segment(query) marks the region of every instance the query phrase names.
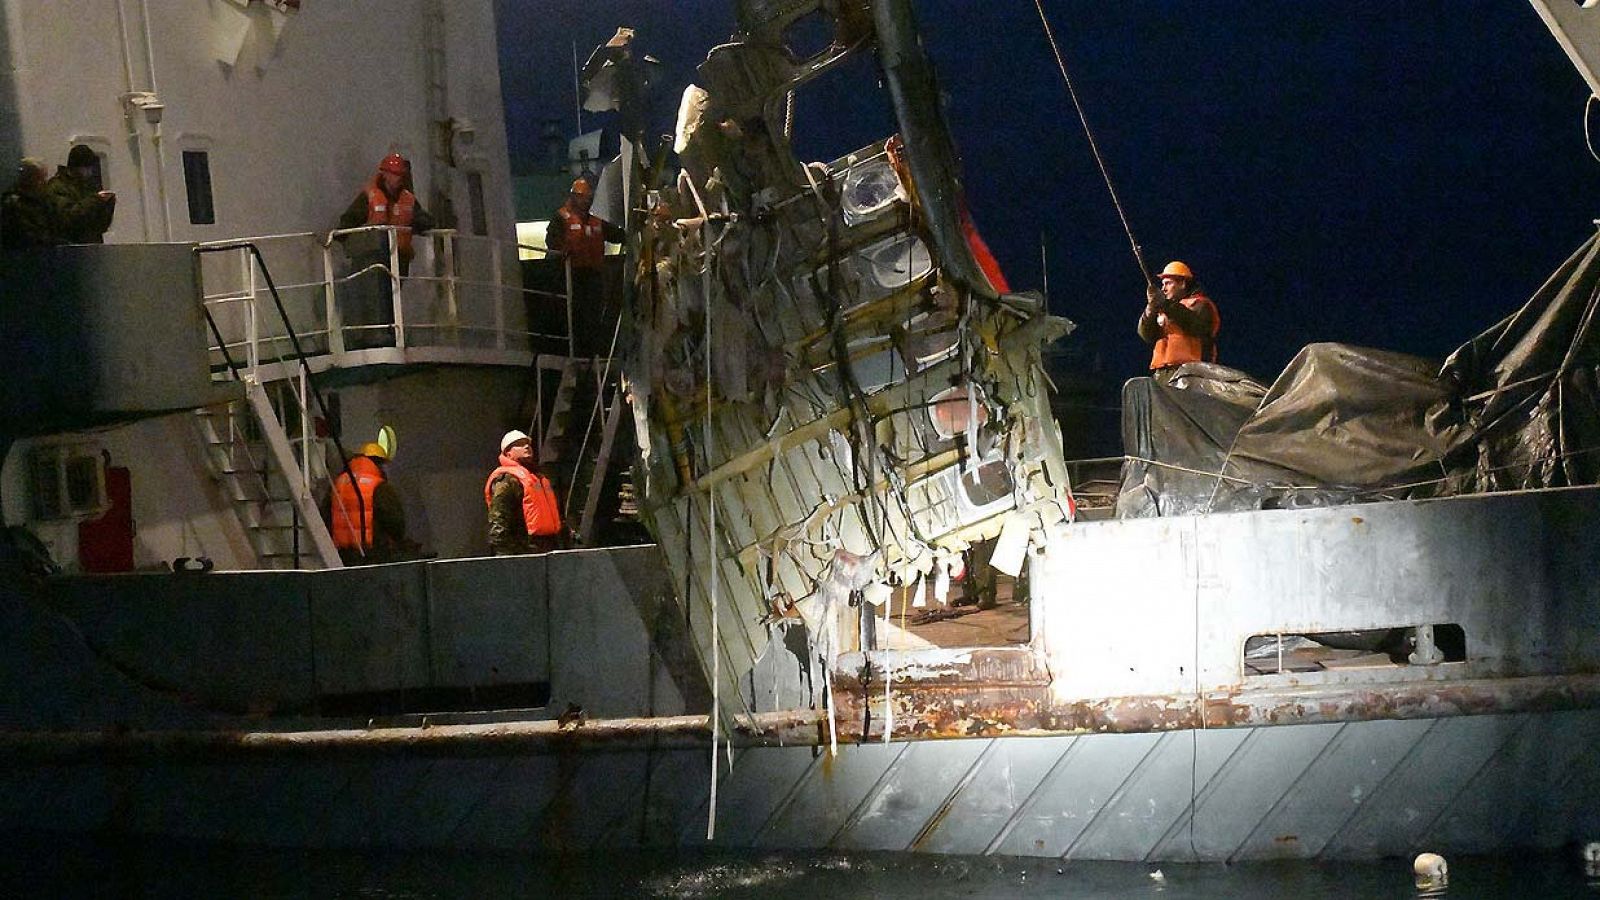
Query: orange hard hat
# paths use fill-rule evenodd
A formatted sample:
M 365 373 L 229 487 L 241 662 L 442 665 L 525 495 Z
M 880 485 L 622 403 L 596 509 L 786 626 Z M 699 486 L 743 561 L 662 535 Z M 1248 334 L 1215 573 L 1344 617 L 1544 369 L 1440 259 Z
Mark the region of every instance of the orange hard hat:
M 1188 265 L 1180 261 L 1172 261 L 1167 264 L 1158 277 L 1178 277 L 1193 281 L 1194 274 Z
M 409 164 L 405 158 L 397 153 L 392 153 L 382 159 L 378 167 L 379 171 L 404 176 L 409 170 Z
M 578 177 L 572 184 L 570 191 L 572 195 L 587 196 L 592 195 L 593 189 L 589 182 L 586 178 Z

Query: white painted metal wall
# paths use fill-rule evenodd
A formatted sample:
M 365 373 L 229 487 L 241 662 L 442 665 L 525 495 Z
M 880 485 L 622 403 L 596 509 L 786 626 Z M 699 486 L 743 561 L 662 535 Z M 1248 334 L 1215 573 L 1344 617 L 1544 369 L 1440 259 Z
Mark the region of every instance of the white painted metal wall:
M 0 169 L 23 154 L 61 165 L 73 143 L 89 143 L 104 156 L 106 186 L 118 194 L 118 209 L 107 242 L 205 241 L 330 229 L 386 153 L 397 150 L 412 159 L 418 197 L 429 207 L 438 187 L 448 187 L 463 232 L 472 228 L 468 173 L 480 174 L 490 238 L 515 241 L 492 0 L 304 0 L 300 12 L 285 16 L 245 0 L 0 0 Z M 400 429 L 402 448 L 392 473 L 405 494 L 412 535 L 445 557 L 485 552 L 481 489 L 499 434 L 516 423 L 518 369 L 453 371 L 342 390 L 350 440 L 388 422 Z M 157 564 L 181 556 L 209 555 L 223 568 L 252 566 L 247 540 L 197 458 L 190 418 L 185 414 L 77 437 L 112 451 L 113 464 L 132 467 L 137 566 Z M 442 20 L 445 100 L 432 116 L 457 123 L 451 137 L 454 167 L 435 165 L 431 151 L 429 41 L 435 44 Z M 182 159 L 184 149 L 208 152 L 216 224 L 190 225 Z M 29 521 L 25 442 L 15 447 L 3 469 L 6 523 Z M 69 569 L 76 559 L 76 522 L 30 523 Z M 147 91 L 162 105 L 159 125 L 126 99 Z M 503 266 L 516 285 L 515 255 L 507 253 Z
M 58 166 L 74 142 L 88 142 L 107 157 L 107 186 L 120 196 L 109 241 L 204 240 L 330 228 L 385 153 L 396 150 L 412 158 L 419 197 L 427 204 L 435 186 L 430 182 L 425 15 L 435 0 L 307 0 L 299 13 L 284 17 L 274 43 L 272 14 L 259 2 L 243 13 L 235 0 L 3 0 L 0 73 L 0 101 L 0 151 L 6 161 L 28 153 Z M 462 221 L 468 225 L 466 171 L 482 172 L 491 235 L 515 239 L 492 6 L 489 0 L 455 0 L 437 4 L 445 22 L 448 116 L 473 127 L 470 143 L 457 136 L 453 192 Z M 209 152 L 217 224 L 189 225 L 181 152 L 186 149 Z M 125 115 L 124 95 L 152 90 L 164 108 L 158 130 L 140 113 Z M 236 66 L 218 62 L 218 47 L 234 36 L 241 13 L 251 18 Z

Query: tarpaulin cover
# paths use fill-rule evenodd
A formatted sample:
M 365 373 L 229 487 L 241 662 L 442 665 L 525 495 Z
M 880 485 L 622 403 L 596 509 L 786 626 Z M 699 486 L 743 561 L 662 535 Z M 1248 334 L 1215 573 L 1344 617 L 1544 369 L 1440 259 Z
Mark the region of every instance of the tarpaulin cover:
M 1123 390 L 1124 470 L 1116 515 L 1127 518 L 1398 499 L 1600 482 L 1600 345 L 1594 337 L 1600 247 L 1592 237 L 1520 310 L 1455 351 L 1442 368 L 1415 356 L 1336 344 L 1313 344 L 1302 350 L 1267 391 L 1234 369 L 1198 363 L 1181 366 L 1170 380 L 1132 379 Z

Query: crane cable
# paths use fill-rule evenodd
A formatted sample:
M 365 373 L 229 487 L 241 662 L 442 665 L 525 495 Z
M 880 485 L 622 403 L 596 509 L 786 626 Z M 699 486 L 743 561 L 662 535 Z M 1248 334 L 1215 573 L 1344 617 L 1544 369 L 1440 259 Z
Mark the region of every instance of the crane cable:
M 1132 249 L 1134 256 L 1147 284 L 1155 284 L 1154 279 L 1143 255 L 1141 247 L 1135 238 L 1127 216 L 1118 196 L 1110 175 L 1065 64 L 1064 59 L 1042 4 L 1042 0 L 1034 0 L 1045 33 L 1093 154 Z

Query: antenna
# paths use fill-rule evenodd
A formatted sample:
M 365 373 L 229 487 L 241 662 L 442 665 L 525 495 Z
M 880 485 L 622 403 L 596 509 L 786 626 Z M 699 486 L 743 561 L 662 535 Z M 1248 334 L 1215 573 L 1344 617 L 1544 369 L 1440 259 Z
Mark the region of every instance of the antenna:
M 572 64 L 576 121 L 576 134 L 583 134 L 581 87 L 577 43 L 572 41 Z

